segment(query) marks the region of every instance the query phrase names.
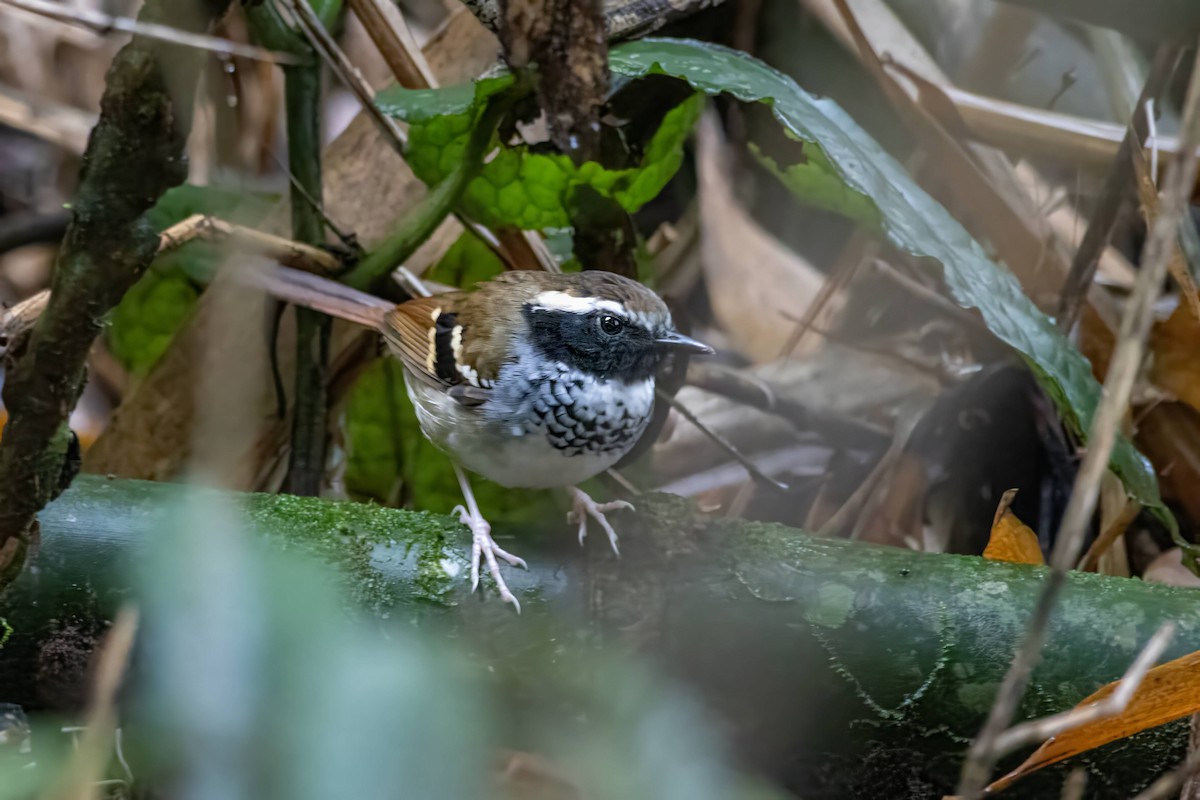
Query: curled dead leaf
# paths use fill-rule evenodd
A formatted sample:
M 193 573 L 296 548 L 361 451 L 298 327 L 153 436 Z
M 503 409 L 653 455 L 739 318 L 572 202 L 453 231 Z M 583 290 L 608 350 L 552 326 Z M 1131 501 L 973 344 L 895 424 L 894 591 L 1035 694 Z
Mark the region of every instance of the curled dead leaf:
M 995 515 L 988 544 L 983 553 L 983 557 L 990 560 L 1039 565 L 1045 563 L 1037 536 L 1033 531 L 1016 517 L 1010 507 L 1017 493 L 1017 489 L 1010 489 L 1002 496 Z

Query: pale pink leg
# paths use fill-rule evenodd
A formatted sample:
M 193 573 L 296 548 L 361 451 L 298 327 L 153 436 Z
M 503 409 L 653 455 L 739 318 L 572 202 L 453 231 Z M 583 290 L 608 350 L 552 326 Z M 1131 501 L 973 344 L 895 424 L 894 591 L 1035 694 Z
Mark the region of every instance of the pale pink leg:
M 519 602 L 509 589 L 498 568 L 497 556 L 511 565 L 528 568 L 524 560 L 505 551 L 496 544 L 490 533 L 490 525 L 480 512 L 465 472 L 455 463 L 454 469 L 464 496 L 465 506 L 457 506 L 452 513 L 457 513 L 460 521 L 470 529 L 473 535 L 471 566 L 472 592 L 478 588 L 481 558 L 486 560 L 489 572 L 495 583 L 503 601 L 513 604 L 519 614 L 521 609 Z
M 590 516 L 599 523 L 607 535 L 611 546 L 615 554 L 620 555 L 617 543 L 617 534 L 606 518 L 605 513 L 621 509 L 633 510 L 633 505 L 625 501 L 617 501 L 601 504 L 596 502 L 585 492 L 577 487 L 568 487 L 567 491 L 571 497 L 573 507 L 567 516 L 568 523 L 578 523 L 578 535 L 581 546 L 587 534 L 587 521 Z

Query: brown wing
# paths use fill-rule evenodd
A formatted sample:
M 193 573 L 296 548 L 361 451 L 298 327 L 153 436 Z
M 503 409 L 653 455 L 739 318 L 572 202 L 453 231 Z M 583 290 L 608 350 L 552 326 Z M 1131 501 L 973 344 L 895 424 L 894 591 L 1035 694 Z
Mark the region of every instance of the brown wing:
M 444 352 L 448 345 L 447 328 L 453 328 L 452 296 L 437 296 L 411 300 L 397 306 L 386 314 L 382 328 L 384 338 L 391 350 L 413 375 L 431 384 L 449 387 L 459 382 L 460 378 L 453 364 L 453 354 Z M 444 357 L 449 354 L 449 361 Z

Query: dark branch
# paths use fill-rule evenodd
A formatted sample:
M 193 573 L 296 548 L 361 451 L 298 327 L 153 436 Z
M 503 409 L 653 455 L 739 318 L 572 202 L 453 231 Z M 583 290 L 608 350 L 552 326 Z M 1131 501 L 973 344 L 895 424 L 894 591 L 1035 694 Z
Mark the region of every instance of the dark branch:
M 90 136 L 70 222 L 55 265 L 50 303 L 25 342 L 11 343 L 3 400 L 10 416 L 0 447 L 0 588 L 19 570 L 35 533 L 34 517 L 60 490 L 71 437 L 66 422 L 84 384 L 86 357 L 105 317 L 152 261 L 158 249 L 158 235 L 143 215 L 166 190 L 186 179 L 185 142 L 191 126 L 192 103 L 201 55 L 187 48 L 138 37 L 118 53 L 109 71 L 99 121 Z M 223 13 L 229 0 L 205 0 L 191 4 L 150 0 L 139 17 L 144 21 L 166 22 L 184 31 L 201 32 Z

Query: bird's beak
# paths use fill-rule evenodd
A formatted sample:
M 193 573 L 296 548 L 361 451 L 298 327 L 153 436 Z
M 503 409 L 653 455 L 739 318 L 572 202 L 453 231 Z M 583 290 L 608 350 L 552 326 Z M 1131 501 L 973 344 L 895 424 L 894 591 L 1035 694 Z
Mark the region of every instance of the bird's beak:
M 681 350 L 692 353 L 710 355 L 715 352 L 713 348 L 703 343 L 674 331 L 656 338 L 656 342 L 660 347 Z

